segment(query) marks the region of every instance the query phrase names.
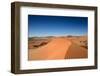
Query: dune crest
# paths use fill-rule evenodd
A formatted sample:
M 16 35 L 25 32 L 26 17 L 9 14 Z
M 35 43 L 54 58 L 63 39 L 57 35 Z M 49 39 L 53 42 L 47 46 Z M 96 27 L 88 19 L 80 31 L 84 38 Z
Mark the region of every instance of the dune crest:
M 78 58 L 83 58 L 87 57 L 87 50 L 85 48 L 81 48 L 81 47 L 73 43 L 70 39 L 59 37 L 54 37 L 56 38 L 52 38 L 50 42 L 43 46 L 35 49 L 29 49 L 29 51 L 28 55 L 29 53 L 28 58 L 30 60 L 50 60 L 63 59 Z

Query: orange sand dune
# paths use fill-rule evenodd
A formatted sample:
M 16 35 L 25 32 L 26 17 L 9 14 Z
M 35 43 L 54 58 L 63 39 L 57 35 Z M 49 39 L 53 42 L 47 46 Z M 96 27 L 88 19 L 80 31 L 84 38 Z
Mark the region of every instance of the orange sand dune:
M 37 49 L 32 50 L 34 49 L 29 50 L 29 60 L 33 60 L 33 59 L 37 60 L 40 59 L 38 60 L 45 59 L 64 59 L 65 57 L 65 55 L 68 49 L 71 44 L 72 43 L 68 40 L 63 38 L 54 38 L 50 41 L 52 42 L 50 42 L 46 45 Z
M 69 47 L 68 51 L 65 56 L 65 59 L 69 59 L 82 58 L 87 58 L 88 56 L 87 49 L 83 47 L 81 47 L 78 45 L 74 43 L 71 43 L 73 44 Z
M 87 50 L 78 46 L 77 46 L 74 44 L 73 44 L 71 40 L 65 38 L 61 38 L 59 37 L 57 38 L 52 38 L 52 40 L 47 44 L 43 46 L 36 49 L 29 49 L 29 53 L 28 58 L 30 60 L 47 60 L 60 59 L 64 59 L 67 58 L 65 59 L 71 58 L 75 58 L 73 57 L 78 58 L 79 56 L 79 58 L 83 57 L 87 57 Z M 77 50 L 74 50 L 75 49 Z

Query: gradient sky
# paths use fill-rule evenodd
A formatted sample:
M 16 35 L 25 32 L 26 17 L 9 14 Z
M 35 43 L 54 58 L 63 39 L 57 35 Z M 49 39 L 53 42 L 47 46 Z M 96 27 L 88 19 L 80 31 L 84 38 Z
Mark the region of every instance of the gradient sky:
M 31 37 L 37 36 L 39 37 L 44 36 L 42 37 L 47 36 L 64 36 L 71 35 L 75 36 L 86 35 L 88 30 L 88 18 L 86 17 L 77 17 L 63 16 L 50 16 L 36 15 L 28 15 L 28 36 Z

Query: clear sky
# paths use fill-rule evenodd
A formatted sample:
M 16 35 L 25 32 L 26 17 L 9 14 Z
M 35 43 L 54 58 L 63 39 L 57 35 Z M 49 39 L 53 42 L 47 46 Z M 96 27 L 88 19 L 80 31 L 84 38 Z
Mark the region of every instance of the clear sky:
M 29 37 L 33 37 L 37 36 L 39 37 L 44 36 L 42 37 L 47 36 L 64 36 L 71 35 L 75 36 L 86 35 L 88 30 L 88 18 L 86 17 L 77 17 L 63 16 L 50 16 L 36 15 L 28 15 L 28 35 Z

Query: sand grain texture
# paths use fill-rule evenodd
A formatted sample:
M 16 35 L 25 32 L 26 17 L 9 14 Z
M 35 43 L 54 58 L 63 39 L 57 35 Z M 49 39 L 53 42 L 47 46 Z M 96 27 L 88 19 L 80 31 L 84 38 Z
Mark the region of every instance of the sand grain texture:
M 87 50 L 86 49 L 79 46 L 71 42 L 73 41 L 70 40 L 65 38 L 61 38 L 57 37 L 59 38 L 52 38 L 52 40 L 47 44 L 43 46 L 36 49 L 29 49 L 29 51 L 28 55 L 29 53 L 28 58 L 30 60 L 51 60 L 60 59 L 64 59 L 79 58 L 86 58 L 87 56 Z

